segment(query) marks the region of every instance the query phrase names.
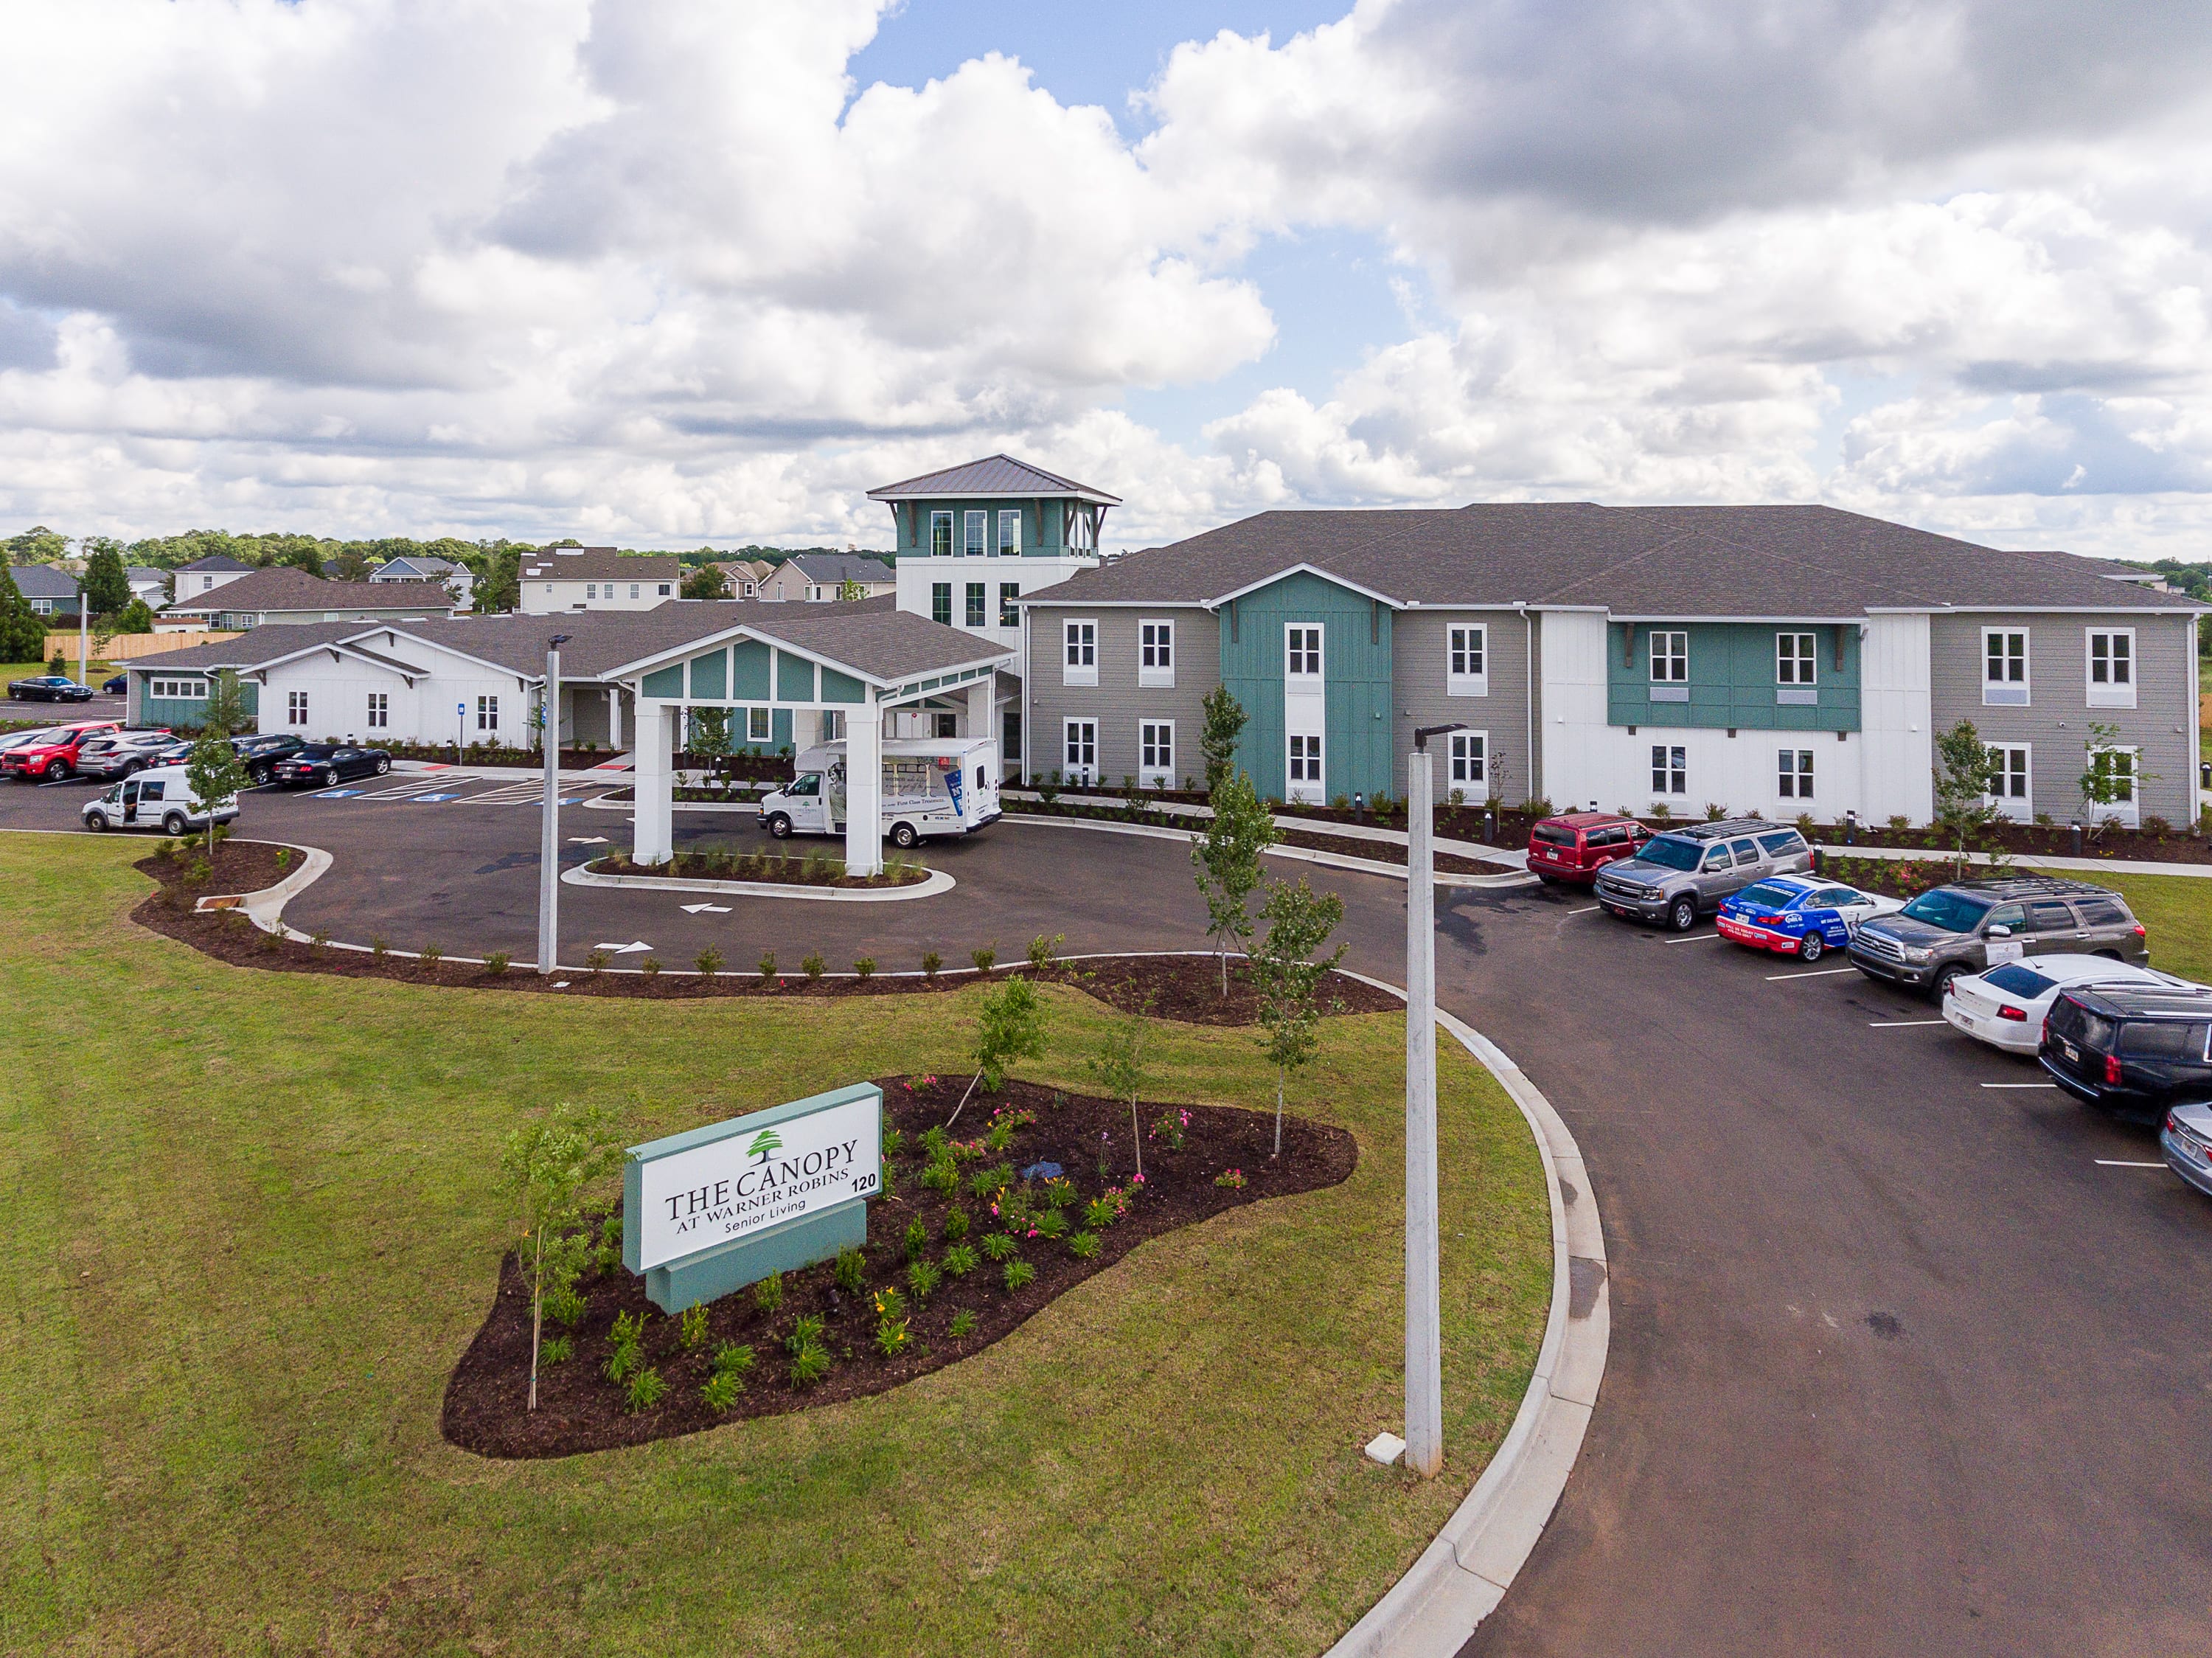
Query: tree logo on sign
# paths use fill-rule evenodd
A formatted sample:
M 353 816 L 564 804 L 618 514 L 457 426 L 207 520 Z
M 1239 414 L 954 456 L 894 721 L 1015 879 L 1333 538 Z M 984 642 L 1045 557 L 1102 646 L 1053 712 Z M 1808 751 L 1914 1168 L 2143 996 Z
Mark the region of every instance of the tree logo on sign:
M 773 1129 L 763 1129 L 755 1137 L 749 1147 L 748 1155 L 763 1163 L 770 1155 L 781 1149 L 781 1141 Z

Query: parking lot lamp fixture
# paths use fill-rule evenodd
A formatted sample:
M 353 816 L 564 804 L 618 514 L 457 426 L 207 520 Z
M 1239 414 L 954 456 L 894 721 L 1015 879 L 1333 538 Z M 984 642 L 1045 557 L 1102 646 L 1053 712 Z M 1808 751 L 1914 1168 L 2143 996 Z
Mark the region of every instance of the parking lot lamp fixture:
M 554 635 L 549 642 L 540 709 L 540 737 L 544 762 L 541 834 L 541 865 L 538 923 L 538 972 L 550 976 L 557 966 L 557 928 L 559 764 L 558 709 L 560 664 L 559 647 L 572 636 Z
M 1442 1460 L 1439 1259 L 1436 1082 L 1433 845 L 1433 760 L 1426 747 L 1429 737 L 1466 728 L 1455 723 L 1416 728 L 1406 792 L 1408 833 L 1407 967 L 1407 1127 L 1405 1296 L 1406 1466 L 1425 1478 L 1440 1472 Z

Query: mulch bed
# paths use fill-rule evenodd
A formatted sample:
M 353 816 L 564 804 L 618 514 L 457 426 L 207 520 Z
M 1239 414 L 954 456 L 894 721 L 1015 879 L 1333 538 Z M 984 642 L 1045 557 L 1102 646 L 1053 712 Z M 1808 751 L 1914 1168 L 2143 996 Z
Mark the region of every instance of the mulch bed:
M 149 856 L 135 865 L 161 885 L 131 912 L 137 923 L 231 965 L 268 971 L 378 978 L 418 984 L 575 997 L 623 997 L 653 999 L 836 997 L 951 993 L 975 982 L 973 970 L 924 977 L 823 978 L 811 983 L 787 960 L 773 976 L 725 971 L 708 980 L 686 966 L 649 977 L 635 972 L 596 973 L 585 967 L 544 979 L 522 961 L 497 974 L 480 964 L 324 948 L 264 934 L 238 912 L 197 912 L 193 906 L 202 894 L 256 892 L 283 879 L 275 844 L 229 840 L 219 844 L 213 875 L 198 885 L 189 882 L 190 858 Z M 993 978 L 1020 976 L 1080 989 L 1120 1009 L 1200 1025 L 1236 1027 L 1257 1023 L 1258 999 L 1246 966 L 1232 960 L 1228 998 L 1221 997 L 1218 959 L 1209 956 L 1132 956 L 994 967 Z M 1396 997 L 1336 972 L 1321 987 L 1324 1011 L 1352 1015 L 1401 1010 Z M 302 855 L 289 848 L 294 869 Z
M 723 854 L 678 853 L 665 865 L 633 864 L 625 854 L 614 854 L 586 864 L 587 873 L 676 881 L 720 880 L 755 883 L 848 889 L 878 889 L 923 883 L 933 872 L 918 865 L 903 863 L 877 875 L 859 877 L 844 875 L 842 860 L 823 857 L 805 858 L 770 854 Z
M 548 1322 L 546 1333 L 572 1336 L 574 1356 L 540 1368 L 538 1410 L 526 1411 L 532 1326 L 528 1290 L 514 1253 L 503 1259 L 494 1307 L 448 1381 L 441 1425 L 449 1442 L 492 1458 L 555 1457 L 696 1433 L 731 1420 L 787 1413 L 882 1392 L 983 1350 L 1068 1289 L 1116 1262 L 1140 1242 L 1243 1204 L 1338 1184 L 1358 1167 L 1358 1143 L 1346 1130 L 1286 1116 L 1280 1158 L 1272 1158 L 1273 1118 L 1230 1106 L 1142 1105 L 1142 1122 L 1188 1113 L 1181 1151 L 1152 1137 L 1145 1146 L 1146 1183 L 1133 1190 L 1128 1105 L 1011 1080 L 998 1095 L 970 1100 L 951 1132 L 976 1143 L 1000 1111 L 1031 1115 L 1001 1148 L 957 1164 L 963 1180 L 955 1201 L 921 1185 L 920 1132 L 945 1121 L 968 1082 L 967 1077 L 884 1078 L 886 1124 L 904 1134 L 889 1193 L 870 1204 L 864 1285 L 857 1295 L 839 1290 L 831 1262 L 783 1275 L 781 1306 L 766 1312 L 749 1289 L 708 1305 L 705 1338 L 687 1348 L 678 1320 L 650 1306 L 641 1277 L 589 1268 L 577 1287 L 587 1300 L 573 1332 Z M 1095 1232 L 1097 1254 L 1079 1259 L 1065 1238 L 1023 1235 L 1017 1257 L 1034 1267 L 1034 1281 L 1012 1292 L 981 1242 L 996 1227 L 990 1204 L 969 1191 L 973 1173 L 1004 1163 L 1018 1172 L 1044 1161 L 1060 1164 L 1079 1199 L 1066 1212 L 1079 1229 L 1084 1205 L 1111 1189 L 1131 1194 L 1119 1220 Z M 669 1386 L 659 1405 L 634 1414 L 604 1369 L 617 1314 L 643 1316 L 642 1357 Z M 920 1259 L 939 1265 L 946 1257 L 945 1218 L 957 1206 L 969 1221 L 963 1242 L 977 1259 L 965 1276 L 945 1275 L 935 1291 L 917 1304 L 907 1279 L 906 1233 L 918 1219 L 927 1234 Z M 819 1316 L 834 1367 L 808 1389 L 792 1384 L 785 1342 L 799 1317 Z M 714 1350 L 723 1342 L 750 1344 L 755 1359 L 734 1407 L 718 1413 L 701 1398 Z M 895 1357 L 878 1351 L 873 1294 L 889 1284 L 906 1297 L 910 1347 Z M 1213 1184 L 1228 1169 L 1242 1171 L 1241 1188 Z M 950 1326 L 965 1311 L 975 1327 L 956 1338 Z M 1042 1204 L 1042 1179 L 1018 1181 Z M 1102 1137 L 1110 1171 L 1100 1173 Z
M 2212 863 L 2212 842 L 2185 832 L 2132 830 L 2112 825 L 2094 838 L 2085 831 L 2080 852 L 2074 851 L 2070 831 L 2066 826 L 1997 825 L 1977 832 L 1967 838 L 1970 851 L 2008 854 L 2019 862 L 2033 863 L 2039 857 L 2077 856 L 2094 859 L 2136 860 L 2194 864 Z M 1931 860 L 1941 860 L 1956 842 L 1937 832 L 1924 830 L 1894 831 L 1861 825 L 1854 835 L 1854 844 L 1905 850 L 1926 849 Z M 1844 831 L 1832 826 L 1821 826 L 1816 836 L 1823 844 L 1841 848 Z

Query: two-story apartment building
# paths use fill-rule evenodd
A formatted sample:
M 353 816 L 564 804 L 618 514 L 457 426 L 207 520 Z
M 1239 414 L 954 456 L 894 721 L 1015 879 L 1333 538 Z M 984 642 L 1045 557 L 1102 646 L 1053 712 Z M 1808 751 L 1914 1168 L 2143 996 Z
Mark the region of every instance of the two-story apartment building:
M 523 557 L 519 570 L 519 612 L 528 614 L 620 610 L 649 610 L 675 600 L 682 576 L 676 555 L 627 555 L 612 547 L 550 547 Z
M 895 593 L 897 582 L 892 565 L 882 558 L 859 553 L 800 553 L 774 566 L 757 582 L 753 594 L 735 594 L 738 597 L 756 596 L 767 602 L 836 602 L 842 599 L 867 599 Z
M 1709 804 L 1784 816 L 1929 819 L 1936 734 L 1970 719 L 2002 762 L 1996 802 L 2008 814 L 2066 818 L 2086 809 L 2077 784 L 2093 745 L 2135 782 L 2116 817 L 2194 818 L 2197 607 L 2133 572 L 2056 552 L 2008 552 L 1824 507 L 1611 508 L 1554 504 L 1481 504 L 1450 510 L 1273 512 L 1090 569 L 1018 600 L 1027 632 L 1024 774 L 1163 782 L 1196 777 L 1203 696 L 1226 683 L 1249 714 L 1239 757 L 1263 793 L 1291 801 L 1401 792 L 1416 727 L 1461 725 L 1438 741 L 1440 789 L 1484 798 L 1702 815 Z

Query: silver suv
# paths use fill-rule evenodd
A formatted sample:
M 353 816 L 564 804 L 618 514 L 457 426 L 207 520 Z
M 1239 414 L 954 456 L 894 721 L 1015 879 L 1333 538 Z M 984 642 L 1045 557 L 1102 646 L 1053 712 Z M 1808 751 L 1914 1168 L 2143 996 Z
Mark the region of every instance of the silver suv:
M 1899 912 L 1863 923 L 1848 947 L 1850 962 L 1870 977 L 1926 991 L 1941 1002 L 1950 980 L 2005 961 L 2038 954 L 2099 955 L 2138 966 L 2148 964 L 2146 931 L 2118 893 L 2087 883 L 2053 877 L 2018 876 L 1950 883 L 1917 896 Z
M 1796 829 L 1763 820 L 1745 819 L 1695 824 L 1655 837 L 1635 857 L 1607 865 L 1599 875 L 1594 891 L 1601 907 L 1620 917 L 1666 924 L 1686 932 L 1726 899 L 1770 875 L 1802 872 L 1812 867 L 1811 850 Z

